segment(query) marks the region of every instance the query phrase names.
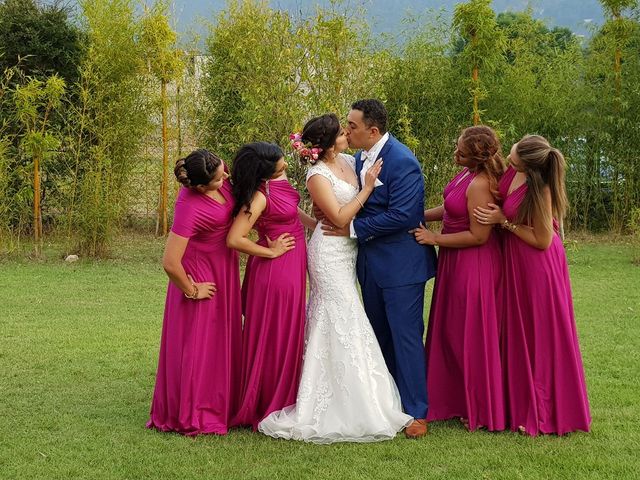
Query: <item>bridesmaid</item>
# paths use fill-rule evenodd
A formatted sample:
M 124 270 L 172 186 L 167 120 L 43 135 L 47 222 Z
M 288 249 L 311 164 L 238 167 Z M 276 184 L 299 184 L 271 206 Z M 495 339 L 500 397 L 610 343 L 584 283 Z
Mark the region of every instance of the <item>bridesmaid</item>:
M 443 220 L 442 233 L 436 234 L 422 227 L 415 231 L 416 239 L 421 243 L 439 246 L 438 265 L 425 347 L 427 362 L 427 385 L 430 401 L 427 420 L 444 420 L 458 416 L 470 432 L 482 427 L 495 432 L 505 428 L 504 396 L 499 345 L 500 317 L 500 303 L 497 298 L 501 276 L 501 258 L 499 241 L 491 226 L 479 224 L 472 216 L 473 208 L 495 202 L 498 195 L 498 182 L 504 170 L 500 143 L 494 131 L 486 126 L 475 126 L 464 130 L 458 140 L 454 156 L 456 163 L 463 168 L 444 189 L 444 205 L 425 211 L 425 221 Z
M 233 212 L 235 219 L 227 238 L 227 246 L 250 255 L 246 269 L 242 292 L 244 316 L 241 401 L 233 421 L 233 425 L 251 425 L 256 431 L 259 422 L 272 412 L 295 403 L 300 375 L 303 351 L 306 285 L 306 251 L 304 230 L 299 215 L 298 203 L 301 197 L 288 182 L 285 172 L 287 165 L 278 146 L 263 142 L 257 142 L 243 146 L 236 155 L 232 168 L 233 192 L 236 202 Z M 257 243 L 247 237 L 253 227 L 258 233 Z
M 507 396 L 508 418 L 511 429 L 534 436 L 540 434 L 563 434 L 576 430 L 589 431 L 591 419 L 582 362 L 576 330 L 567 262 L 561 238 L 558 234 L 558 221 L 564 217 L 567 205 L 564 181 L 566 163 L 561 153 L 539 135 L 526 136 L 511 149 L 510 158 L 511 166 L 500 181 L 500 190 L 503 201 L 502 209 L 493 204 L 486 208 L 476 208 L 474 215 L 482 225 L 500 224 L 505 230 L 503 246 L 504 266 L 503 292 L 505 296 L 505 322 L 502 334 L 503 358 Z
M 210 433 L 226 434 L 238 400 L 241 350 L 241 302 L 238 254 L 226 246 L 226 237 L 232 221 L 233 197 L 224 164 L 218 157 L 205 150 L 197 150 L 175 164 L 175 175 L 184 187 L 180 189 L 175 208 L 173 225 L 167 240 L 163 261 L 163 266 L 170 280 L 167 292 L 157 377 L 148 427 L 190 435 Z

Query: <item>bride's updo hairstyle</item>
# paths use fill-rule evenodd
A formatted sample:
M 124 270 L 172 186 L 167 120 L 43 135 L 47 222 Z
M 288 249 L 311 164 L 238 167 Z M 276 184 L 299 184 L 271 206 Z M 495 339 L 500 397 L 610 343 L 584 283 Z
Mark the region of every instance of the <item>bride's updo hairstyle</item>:
M 334 146 L 341 130 L 341 126 L 338 118 L 335 114 L 331 113 L 313 118 L 306 123 L 302 131 L 302 142 L 306 145 L 322 149 L 317 160 L 321 160 L 325 157 L 327 150 Z M 301 155 L 300 158 L 303 163 L 307 163 L 310 159 Z
M 207 150 L 203 149 L 197 149 L 184 158 L 178 160 L 173 171 L 178 181 L 185 187 L 195 187 L 201 185 L 207 185 L 212 181 L 215 176 L 216 171 L 222 163 L 221 159 Z

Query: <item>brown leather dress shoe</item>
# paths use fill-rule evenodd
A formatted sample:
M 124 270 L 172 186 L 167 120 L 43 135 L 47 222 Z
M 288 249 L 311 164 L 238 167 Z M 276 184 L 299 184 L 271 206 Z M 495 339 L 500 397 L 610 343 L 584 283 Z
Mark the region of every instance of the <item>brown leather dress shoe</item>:
M 426 419 L 415 419 L 410 425 L 405 428 L 405 435 L 407 438 L 414 439 L 420 438 L 428 434 L 427 422 Z

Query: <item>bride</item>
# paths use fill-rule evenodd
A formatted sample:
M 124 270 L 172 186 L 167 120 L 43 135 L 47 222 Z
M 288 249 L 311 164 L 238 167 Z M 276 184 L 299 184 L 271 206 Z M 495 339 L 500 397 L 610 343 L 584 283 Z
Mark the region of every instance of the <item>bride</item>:
M 355 239 L 324 235 L 319 222 L 308 244 L 308 266 L 310 281 L 310 296 L 308 304 L 303 369 L 296 404 L 272 413 L 259 424 L 258 429 L 269 436 L 317 443 L 350 442 L 371 442 L 391 439 L 414 419 L 402 412 L 400 397 L 393 379 L 387 368 L 381 351 L 360 299 L 356 284 L 356 269 L 357 245 Z M 292 143 L 303 161 L 311 163 L 307 175 L 307 187 L 315 204 L 335 226 L 347 226 L 372 193 L 382 166 L 382 159 L 368 170 L 363 188 L 359 190 L 354 157 L 341 153 L 349 146 L 336 114 L 327 114 L 308 121 L 301 136 L 292 136 Z

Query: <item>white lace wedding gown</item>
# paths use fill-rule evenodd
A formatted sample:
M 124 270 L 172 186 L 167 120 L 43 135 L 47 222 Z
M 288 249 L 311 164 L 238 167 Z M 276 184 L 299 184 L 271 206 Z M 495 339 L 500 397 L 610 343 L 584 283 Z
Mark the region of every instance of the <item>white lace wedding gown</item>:
M 387 368 L 381 351 L 360 299 L 356 284 L 357 241 L 349 238 L 324 236 L 319 223 L 308 244 L 308 267 L 310 279 L 310 297 L 308 303 L 303 370 L 296 404 L 270 414 L 258 426 L 259 431 L 272 437 L 307 441 L 316 443 L 351 442 L 371 442 L 391 439 L 413 419 L 402 412 L 400 397 L 394 381 Z M 340 205 L 350 202 L 358 192 L 357 188 L 335 176 L 323 162 L 319 161 L 308 169 L 307 180 L 314 175 L 321 175 L 330 181 L 335 195 Z M 354 169 L 354 157 L 345 156 Z

